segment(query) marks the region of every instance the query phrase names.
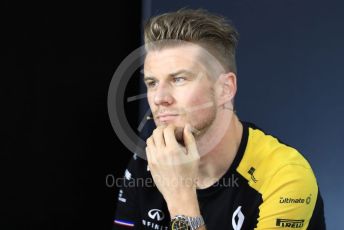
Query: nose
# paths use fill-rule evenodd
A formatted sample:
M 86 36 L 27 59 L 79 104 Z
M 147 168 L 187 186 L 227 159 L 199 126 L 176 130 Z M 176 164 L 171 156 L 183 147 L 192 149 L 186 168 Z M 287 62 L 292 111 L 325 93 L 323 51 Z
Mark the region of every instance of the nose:
M 174 100 L 172 96 L 169 88 L 168 85 L 160 84 L 157 89 L 154 96 L 154 103 L 157 105 L 168 105 L 172 104 Z

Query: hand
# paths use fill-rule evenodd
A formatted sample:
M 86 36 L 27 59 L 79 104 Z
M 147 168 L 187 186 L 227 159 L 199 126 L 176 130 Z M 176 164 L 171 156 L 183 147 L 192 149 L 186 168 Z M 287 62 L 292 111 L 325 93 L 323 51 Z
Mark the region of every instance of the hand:
M 180 145 L 177 141 L 175 136 L 176 126 L 169 124 L 171 125 L 157 127 L 153 132 L 152 136 L 147 139 L 147 144 L 146 151 L 148 163 L 154 182 L 169 206 L 174 206 L 182 201 L 195 202 L 197 203 L 196 184 L 198 174 L 199 160 L 200 159 L 197 148 L 196 143 L 189 124 L 186 125 L 183 130 L 183 138 L 185 146 Z

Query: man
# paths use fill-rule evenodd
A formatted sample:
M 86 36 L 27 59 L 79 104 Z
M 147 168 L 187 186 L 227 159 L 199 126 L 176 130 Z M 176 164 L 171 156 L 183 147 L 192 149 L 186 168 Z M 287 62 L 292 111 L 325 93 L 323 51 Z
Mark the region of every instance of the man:
M 234 27 L 222 18 L 202 10 L 181 10 L 151 18 L 145 27 L 145 40 L 147 52 L 144 65 L 144 80 L 147 87 L 147 96 L 156 127 L 152 134 L 147 140 L 147 161 L 134 157 L 129 164 L 125 174 L 126 181 L 154 179 L 154 186 L 123 186 L 120 190 L 114 229 L 120 229 L 124 226 L 136 229 L 280 229 L 288 228 L 305 229 L 325 229 L 323 204 L 314 174 L 309 164 L 297 150 L 282 143 L 278 139 L 266 134 L 252 124 L 240 121 L 233 109 L 237 85 L 235 58 L 235 51 L 238 35 Z

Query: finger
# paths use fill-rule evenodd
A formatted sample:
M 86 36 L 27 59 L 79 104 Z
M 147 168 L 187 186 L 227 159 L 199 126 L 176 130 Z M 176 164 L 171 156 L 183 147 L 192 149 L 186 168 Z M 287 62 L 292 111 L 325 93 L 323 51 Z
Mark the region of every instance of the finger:
M 148 147 L 146 147 L 146 153 L 148 164 L 148 165 L 155 164 L 156 162 L 154 151 L 153 151 Z
M 153 140 L 152 136 L 148 138 L 147 139 L 146 141 L 147 147 L 152 148 L 156 147 L 155 146 L 154 139 Z
M 152 153 L 150 152 L 148 147 L 146 147 L 146 151 L 147 163 L 147 170 L 151 171 L 152 167 L 153 161 Z
M 163 131 L 164 138 L 165 140 L 166 146 L 172 147 L 176 147 L 178 146 L 178 142 L 177 142 L 175 134 L 176 126 L 175 126 L 171 124 L 167 126 Z
M 190 157 L 199 157 L 196 143 L 195 139 L 191 131 L 191 127 L 190 124 L 186 124 L 184 128 L 183 136 L 185 145 L 187 152 Z
M 155 153 L 154 152 L 156 151 L 156 146 L 154 142 L 154 139 L 151 137 L 153 136 L 149 137 L 146 141 L 147 147 L 149 151 L 151 154 L 151 155 Z
M 165 142 L 163 134 L 163 131 L 165 127 L 163 126 L 158 126 L 153 132 L 152 136 L 155 144 L 155 146 L 157 149 L 161 149 L 165 147 Z
M 151 162 L 151 155 L 148 147 L 145 148 L 146 156 L 148 164 Z

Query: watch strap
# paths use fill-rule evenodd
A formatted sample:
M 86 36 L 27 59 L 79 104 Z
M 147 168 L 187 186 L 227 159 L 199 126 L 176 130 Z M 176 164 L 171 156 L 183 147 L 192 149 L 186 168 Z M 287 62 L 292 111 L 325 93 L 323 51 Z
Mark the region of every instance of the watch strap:
M 196 230 L 205 224 L 204 220 L 202 216 L 191 217 L 183 215 L 178 215 L 173 218 L 172 219 L 171 221 L 178 219 L 185 220 L 188 224 L 191 230 Z

